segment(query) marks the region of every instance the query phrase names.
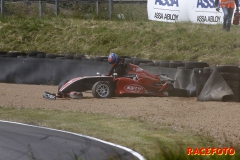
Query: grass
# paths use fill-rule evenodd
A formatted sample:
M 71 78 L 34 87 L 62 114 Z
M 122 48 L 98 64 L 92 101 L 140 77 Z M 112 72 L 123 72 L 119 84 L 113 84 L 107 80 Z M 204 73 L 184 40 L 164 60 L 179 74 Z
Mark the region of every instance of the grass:
M 178 149 L 181 156 L 187 155 L 186 148 L 193 147 L 207 147 L 209 146 L 216 147 L 217 143 L 210 137 L 203 136 L 197 135 L 193 135 L 186 133 L 182 132 L 178 132 L 172 129 L 171 126 L 165 125 L 149 124 L 144 121 L 131 118 L 127 119 L 123 118 L 97 114 L 89 114 L 78 112 L 65 112 L 56 110 L 51 111 L 47 110 L 33 109 L 20 108 L 10 107 L 11 108 L 0 107 L 0 119 L 4 120 L 20 122 L 29 124 L 53 128 L 77 133 L 95 137 L 104 140 L 122 145 L 133 149 L 140 153 L 149 159 L 161 159 L 157 157 L 167 154 L 168 149 L 177 154 Z M 172 153 L 167 156 L 173 156 Z
M 237 36 L 240 32 L 236 26 L 232 26 L 232 32 L 225 32 L 220 30 L 221 26 L 217 25 L 212 26 L 198 24 L 186 23 L 168 23 L 148 21 L 134 22 L 136 21 L 117 21 L 95 20 L 87 20 L 68 18 L 64 18 L 54 17 L 56 18 L 40 19 L 1 19 L 0 24 L 0 39 L 1 37 L 0 49 L 8 51 L 12 50 L 23 51 L 27 52 L 31 50 L 39 50 L 48 53 L 66 54 L 67 53 L 79 53 L 91 55 L 107 55 L 111 52 L 115 52 L 119 55 L 126 55 L 155 60 L 173 60 L 196 61 L 205 61 L 212 65 L 225 64 L 239 65 L 239 61 L 240 49 L 240 43 Z
M 132 12 L 124 6 L 115 7 L 115 16 L 119 13 L 124 13 L 126 20 L 120 20 L 115 18 L 112 20 L 99 16 L 93 16 L 85 17 L 81 9 L 78 16 L 73 16 L 77 10 L 73 11 L 72 14 L 66 14 L 62 11 L 58 17 L 47 12 L 43 18 L 39 18 L 33 14 L 33 16 L 23 17 L 23 15 L 18 17 L 15 13 L 8 15 L 4 18 L 0 19 L 0 50 L 10 51 L 14 50 L 27 52 L 31 50 L 39 50 L 48 53 L 64 54 L 69 53 L 74 54 L 78 53 L 87 54 L 93 56 L 102 55 L 106 56 L 111 52 L 115 52 L 119 55 L 126 55 L 155 60 L 172 60 L 195 61 L 201 61 L 208 62 L 211 66 L 223 64 L 239 65 L 240 61 L 240 44 L 238 36 L 240 32 L 238 26 L 232 26 L 231 31 L 227 32 L 221 30 L 222 25 L 212 25 L 196 24 L 188 22 L 176 23 L 169 23 L 152 21 L 146 20 L 146 6 L 139 7 L 139 10 Z M 86 13 L 93 14 L 94 8 Z M 141 20 L 135 17 L 143 17 Z M 37 12 L 33 10 L 32 12 Z
M 114 143 L 122 145 L 137 151 L 149 160 L 172 160 L 176 159 L 183 160 L 236 160 L 240 157 L 238 153 L 234 156 L 187 156 L 187 148 L 217 147 L 220 145 L 212 138 L 207 136 L 190 134 L 186 132 L 174 131 L 170 125 L 164 125 L 150 124 L 143 120 L 139 120 L 135 118 L 123 118 L 97 114 L 89 114 L 78 112 L 71 112 L 69 111 L 65 112 L 57 110 L 50 110 L 32 109 L 9 107 L 0 107 L 0 119 L 5 120 L 19 122 L 34 125 L 53 128 L 73 132 L 90 136 Z M 223 147 L 232 147 L 231 145 L 226 143 Z

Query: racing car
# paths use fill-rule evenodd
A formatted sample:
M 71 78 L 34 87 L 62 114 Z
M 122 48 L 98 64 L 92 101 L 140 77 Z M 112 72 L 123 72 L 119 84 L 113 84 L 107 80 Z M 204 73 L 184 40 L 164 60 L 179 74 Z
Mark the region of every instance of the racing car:
M 97 73 L 97 76 L 89 76 L 77 77 L 60 83 L 58 87 L 58 94 L 53 94 L 45 91 L 43 95 L 44 98 L 48 99 L 67 98 L 79 99 L 83 97 L 83 92 L 91 90 L 94 98 L 104 98 L 126 96 L 154 96 L 163 97 L 168 96 L 168 92 L 173 92 L 174 88 L 173 86 L 174 80 L 167 77 L 161 77 L 164 79 L 160 79 L 160 75 L 155 75 L 150 73 L 138 66 L 130 63 L 126 63 L 126 70 L 127 74 L 124 76 L 118 77 L 117 73 L 113 73 L 113 76 L 107 76 Z

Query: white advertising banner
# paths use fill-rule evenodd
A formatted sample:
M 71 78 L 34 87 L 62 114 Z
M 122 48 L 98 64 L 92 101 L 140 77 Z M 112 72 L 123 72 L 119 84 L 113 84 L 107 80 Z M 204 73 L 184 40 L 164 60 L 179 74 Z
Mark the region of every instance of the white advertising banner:
M 215 3 L 214 0 L 186 0 L 188 4 L 188 15 L 191 22 L 196 23 L 213 24 L 218 24 L 223 23 L 223 14 L 221 8 L 219 12 L 216 11 Z
M 147 6 L 148 14 L 148 19 L 151 20 L 169 22 L 176 22 L 185 21 L 189 21 L 188 10 L 188 5 L 187 0 L 148 0 Z
M 148 0 L 147 6 L 148 14 L 148 19 L 151 20 L 167 22 L 177 22 L 190 21 L 194 23 L 213 24 L 222 24 L 223 22 L 223 13 L 221 8 L 219 12 L 216 11 L 215 2 L 215 0 Z

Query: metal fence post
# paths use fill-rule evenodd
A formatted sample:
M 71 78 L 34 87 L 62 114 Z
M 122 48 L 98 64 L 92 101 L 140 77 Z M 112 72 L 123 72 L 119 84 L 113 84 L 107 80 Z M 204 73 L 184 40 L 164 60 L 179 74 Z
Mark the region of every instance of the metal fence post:
M 41 19 L 42 17 L 42 3 L 43 2 L 39 1 L 39 15 Z
M 4 10 L 5 4 L 5 0 L 1 0 L 1 16 L 3 19 L 4 15 Z
M 99 1 L 96 1 L 96 13 L 98 16 L 99 12 Z
M 55 14 L 58 15 L 59 13 L 59 0 L 55 0 Z
M 112 19 L 113 5 L 113 0 L 109 0 L 109 19 Z

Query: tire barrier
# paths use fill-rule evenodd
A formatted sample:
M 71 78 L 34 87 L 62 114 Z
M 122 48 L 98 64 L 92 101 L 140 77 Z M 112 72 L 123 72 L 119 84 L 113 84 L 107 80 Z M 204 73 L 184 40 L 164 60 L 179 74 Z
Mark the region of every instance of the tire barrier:
M 185 65 L 186 69 L 200 68 L 209 67 L 209 65 L 205 62 L 185 62 Z
M 2 57 L 0 60 L 0 65 L 1 71 L 0 78 L 0 82 L 6 83 L 29 84 L 57 85 L 63 80 L 81 76 L 91 76 L 96 75 L 96 72 L 105 73 L 110 69 L 107 62 L 81 61 L 73 59 L 68 59 L 36 58 L 10 58 L 12 59 Z
M 8 52 L 7 55 L 7 57 L 11 57 L 24 56 L 27 54 L 23 52 Z
M 146 60 L 137 58 L 132 58 L 128 56 L 121 56 L 126 61 L 124 62 L 137 64 L 142 68 L 153 74 L 157 74 L 165 76 L 175 80 L 174 86 L 175 90 L 168 96 L 189 97 L 197 97 L 199 101 L 219 100 L 239 102 L 240 84 L 240 70 L 238 66 L 218 66 L 214 68 L 209 66 L 206 62 L 195 62 L 173 61 L 165 61 L 161 60 L 157 61 Z M 61 82 L 80 76 L 96 76 L 96 72 L 103 74 L 107 73 L 111 67 L 107 62 L 107 58 L 106 56 L 91 58 L 92 59 L 87 58 L 83 55 L 73 55 L 69 54 L 65 55 L 48 54 L 38 51 L 32 51 L 27 54 L 20 52 L 6 52 L 2 51 L 0 54 L 0 82 L 7 83 L 30 84 L 57 85 Z M 220 84 L 228 86 L 226 93 L 226 90 L 217 97 L 210 94 L 215 94 L 213 89 L 220 89 L 215 86 Z M 221 80 L 216 80 L 216 76 L 221 78 Z M 206 95 L 208 91 L 210 95 Z M 230 88 L 231 92 L 227 90 Z M 218 75 L 215 75 L 217 71 Z
M 233 95 L 228 95 L 223 97 L 223 101 L 239 102 L 240 98 L 239 92 L 240 88 L 239 82 L 240 80 L 240 71 L 239 66 L 225 65 L 227 66 L 217 66 L 216 69 L 220 74 L 226 82 L 233 92 Z

